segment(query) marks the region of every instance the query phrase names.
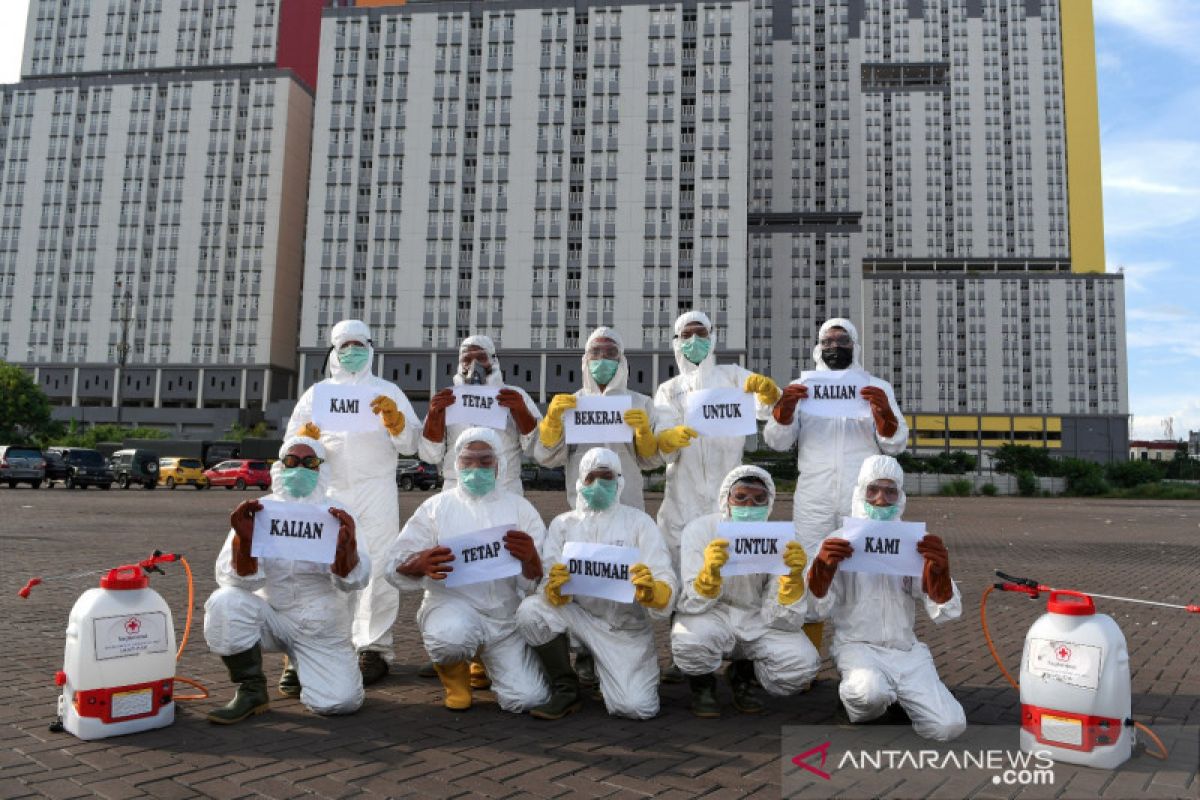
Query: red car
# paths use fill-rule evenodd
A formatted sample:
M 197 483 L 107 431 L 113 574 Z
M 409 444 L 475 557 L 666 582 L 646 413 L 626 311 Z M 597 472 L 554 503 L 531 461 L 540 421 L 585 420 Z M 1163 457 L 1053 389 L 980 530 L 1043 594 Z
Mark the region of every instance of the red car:
M 269 468 L 265 461 L 241 459 L 234 459 L 221 462 L 210 469 L 206 470 L 204 474 L 208 478 L 210 486 L 223 486 L 227 489 L 235 489 L 243 490 L 250 486 L 255 486 L 266 491 L 272 484 Z

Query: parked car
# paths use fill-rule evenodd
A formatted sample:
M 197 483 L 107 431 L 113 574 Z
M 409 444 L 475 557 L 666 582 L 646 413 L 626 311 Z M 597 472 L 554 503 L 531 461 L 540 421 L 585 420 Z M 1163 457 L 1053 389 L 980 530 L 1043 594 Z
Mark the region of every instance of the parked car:
M 204 474 L 211 486 L 223 486 L 228 489 L 234 489 L 243 490 L 252 485 L 264 490 L 268 489 L 271 485 L 271 476 L 266 462 L 260 460 L 232 459 L 221 462 L 210 469 L 206 470 Z
M 70 447 L 55 447 L 50 450 L 59 454 L 66 465 L 67 473 L 63 480 L 65 488 L 85 489 L 89 486 L 97 486 L 104 490 L 110 489 L 115 479 L 103 455 L 98 450 Z
M 169 489 L 174 489 L 179 485 L 190 485 L 200 490 L 208 488 L 209 482 L 200 459 L 184 457 L 166 457 L 160 459 L 158 483 Z
M 6 482 L 10 488 L 16 488 L 19 483 L 27 483 L 33 488 L 40 488 L 45 476 L 46 464 L 41 452 L 37 448 L 7 445 L 0 445 L 0 482 Z
M 398 487 L 402 490 L 409 491 L 415 488 L 427 491 L 441 487 L 443 480 L 437 467 L 431 464 L 414 459 L 400 459 L 397 464 L 396 479 Z
M 236 442 L 215 442 L 208 445 L 204 453 L 204 465 L 206 469 L 212 469 L 217 465 L 224 461 L 238 459 L 241 457 L 240 445 Z
M 565 490 L 565 470 L 561 467 L 548 468 L 534 463 L 523 463 L 521 469 L 521 478 L 524 488 L 528 489 Z
M 127 489 L 134 484 L 139 484 L 149 491 L 157 487 L 160 467 L 158 454 L 151 451 L 136 449 L 126 449 L 115 451 L 108 461 L 114 475 L 118 486 L 123 489 Z
M 69 470 L 67 465 L 61 453 L 51 450 L 47 450 L 42 453 L 43 458 L 46 463 L 45 480 L 47 487 L 52 487 L 55 482 L 65 481 Z

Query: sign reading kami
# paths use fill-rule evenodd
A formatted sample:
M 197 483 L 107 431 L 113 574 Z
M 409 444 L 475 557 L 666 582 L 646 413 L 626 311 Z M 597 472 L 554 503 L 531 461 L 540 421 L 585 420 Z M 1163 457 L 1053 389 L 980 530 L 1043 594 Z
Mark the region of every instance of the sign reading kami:
M 503 539 L 507 532 L 516 528 L 514 523 L 445 538 L 438 545 L 449 548 L 455 557 L 449 564 L 453 569 L 446 576 L 442 584 L 448 588 L 454 588 L 506 578 L 522 574 L 521 562 L 505 548 Z
M 795 539 L 795 525 L 790 522 L 723 522 L 718 525 L 717 538 L 729 540 L 728 554 L 730 558 L 721 569 L 722 576 L 733 576 L 757 574 L 784 575 L 790 573 L 782 558 L 786 543 Z
M 258 500 L 264 508 L 255 514 L 251 555 L 255 557 L 277 558 L 331 565 L 335 559 L 340 522 L 329 513 L 328 506 L 306 503 L 289 503 L 266 498 Z
M 578 396 L 576 407 L 567 411 L 564 417 L 565 439 L 568 444 L 623 443 L 633 441 L 633 429 L 624 422 L 624 412 L 631 408 L 631 399 L 628 395 L 600 396 Z
M 803 409 L 806 414 L 823 417 L 866 418 L 871 416 L 870 403 L 861 397 L 861 390 L 871 385 L 870 375 L 860 370 L 840 370 L 802 371 L 800 381 L 808 387 L 808 397 L 803 401 Z
M 844 518 L 842 528 L 834 534 L 850 542 L 854 551 L 852 556 L 840 563 L 839 569 L 853 572 L 907 576 L 922 576 L 924 559 L 916 549 L 916 545 L 926 534 L 925 524 L 921 522 L 881 521 L 857 518 Z
M 509 410 L 498 403 L 498 394 L 501 387 L 461 384 L 453 387 L 456 402 L 447 407 L 445 420 L 447 425 L 460 424 L 471 426 L 480 426 L 503 430 L 508 426 Z
M 744 436 L 757 433 L 755 396 L 735 387 L 725 387 L 697 390 L 689 393 L 684 423 L 703 436 Z
M 378 390 L 366 386 L 337 384 L 325 381 L 313 385 L 313 423 L 323 431 L 352 433 L 383 430 L 382 422 L 372 410 L 371 403 L 378 394 Z M 406 413 L 411 414 L 411 407 Z
M 595 597 L 622 603 L 633 603 L 635 588 L 630 579 L 630 567 L 640 559 L 638 548 L 580 542 L 566 542 L 563 547 L 562 558 L 568 567 L 571 578 L 561 589 L 562 595 L 577 595 Z

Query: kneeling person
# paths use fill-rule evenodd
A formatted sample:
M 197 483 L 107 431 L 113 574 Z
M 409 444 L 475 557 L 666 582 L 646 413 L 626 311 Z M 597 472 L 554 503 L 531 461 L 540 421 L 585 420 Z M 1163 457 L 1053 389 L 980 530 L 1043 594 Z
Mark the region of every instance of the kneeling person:
M 268 710 L 269 702 L 261 654 L 263 648 L 288 653 L 289 666 L 280 682 L 280 690 L 291 697 L 297 694 L 309 709 L 320 714 L 345 714 L 354 712 L 363 704 L 363 684 L 352 639 L 352 619 L 348 604 L 349 594 L 366 586 L 370 579 L 371 562 L 356 540 L 354 519 L 342 509 L 330 508 L 331 521 L 339 523 L 336 557 L 332 565 L 277 558 L 251 557 L 255 514 L 264 507 L 253 499 L 240 504 L 231 515 L 232 528 L 215 564 L 218 587 L 205 604 L 204 632 L 209 649 L 221 656 L 238 688 L 232 702 L 208 714 L 208 721 L 227 725 Z M 326 452 L 319 441 L 298 435 L 287 440 L 280 452 L 280 461 L 272 466 L 272 500 L 284 503 L 327 504 L 327 478 L 320 468 Z
M 464 430 L 454 445 L 457 483 L 422 503 L 405 525 L 393 547 L 387 572 L 388 579 L 402 590 L 424 590 L 424 598 L 417 616 L 425 647 L 445 688 L 445 706 L 452 711 L 466 711 L 472 703 L 469 660 L 479 652 L 501 709 L 517 714 L 546 701 L 550 695 L 536 658 L 517 630 L 516 613 L 521 601 L 543 575 L 537 547 L 545 537 L 545 527 L 536 509 L 525 498 L 497 484 L 498 475 L 506 475 L 500 435 L 493 429 L 475 427 Z M 522 575 L 451 588 L 444 586 L 444 578 L 454 570 L 452 550 L 442 544 L 448 538 L 504 525 L 514 526 L 504 536 L 505 548 L 522 563 Z
M 552 565 L 540 592 L 525 599 L 518 610 L 518 625 L 527 642 L 535 648 L 551 681 L 553 693 L 548 704 L 532 709 L 531 715 L 544 719 L 558 719 L 579 708 L 579 681 L 570 665 L 568 634 L 579 640 L 593 655 L 602 695 L 609 714 L 637 719 L 656 717 L 659 709 L 658 676 L 652 621 L 668 619 L 677 588 L 668 550 L 655 521 L 641 510 L 619 503 L 624 484 L 620 457 L 613 451 L 603 447 L 590 449 L 580 460 L 574 510 L 560 515 L 552 521 L 542 553 L 544 562 Z M 635 586 L 634 603 L 628 604 L 597 597 L 564 595 L 561 588 L 571 579 L 561 551 L 567 542 L 633 547 L 639 550 L 638 562 L 629 569 Z
M 809 587 L 818 616 L 831 618 L 835 630 L 830 650 L 841 677 L 839 695 L 851 722 L 865 722 L 882 716 L 897 701 L 911 719 L 915 733 L 933 740 L 950 741 L 963 732 L 967 723 L 962 707 L 940 680 L 928 647 L 917 640 L 913 632 L 918 600 L 934 624 L 961 616 L 961 595 L 951 579 L 947 551 L 939 536 L 927 535 L 916 546 L 924 559 L 923 578 L 839 571 L 838 564 L 853 554 L 852 545 L 843 538 L 825 538 L 810 570 Z M 899 520 L 904 508 L 903 471 L 898 462 L 889 456 L 871 456 L 862 465 L 852 501 L 851 516 L 881 520 Z
M 760 713 L 765 707 L 755 696 L 753 678 L 771 695 L 786 696 L 806 689 L 820 668 L 820 656 L 801 630 L 807 608 L 803 576 L 806 558 L 799 541 L 788 541 L 781 559 L 790 571 L 776 580 L 764 574 L 723 577 L 720 570 L 728 559 L 729 540 L 717 538 L 719 524 L 727 521 L 747 522 L 768 520 L 775 496 L 774 482 L 766 471 L 754 466 L 739 466 L 730 471 L 721 485 L 718 500 L 721 511 L 695 519 L 684 528 L 681 539 L 682 592 L 671 636 L 674 661 L 688 677 L 692 692 L 692 712 L 700 717 L 719 718 L 715 673 L 724 658 L 732 660 L 725 676 L 730 680 L 735 708 L 744 713 Z

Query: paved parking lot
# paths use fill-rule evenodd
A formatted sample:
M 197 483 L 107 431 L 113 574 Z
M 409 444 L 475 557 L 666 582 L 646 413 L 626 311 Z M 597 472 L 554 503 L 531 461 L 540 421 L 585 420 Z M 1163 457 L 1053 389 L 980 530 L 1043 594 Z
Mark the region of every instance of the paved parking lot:
M 501 713 L 487 692 L 467 715 L 442 710 L 437 682 L 415 677 L 423 656 L 412 622 L 419 597 L 405 596 L 398 625 L 398 667 L 392 677 L 370 689 L 364 709 L 352 717 L 325 719 L 309 714 L 296 700 L 275 700 L 270 713 L 230 729 L 211 726 L 202 719 L 210 701 L 182 705 L 175 725 L 162 730 L 90 743 L 48 731 L 57 694 L 51 679 L 61 663 L 65 622 L 73 601 L 97 576 L 50 580 L 22 601 L 15 594 L 28 577 L 96 570 L 140 559 L 156 548 L 185 553 L 196 571 L 196 622 L 178 674 L 202 680 L 223 703 L 231 691 L 219 659 L 206 652 L 200 627 L 203 601 L 214 586 L 211 565 L 227 531 L 227 512 L 249 492 L 10 490 L 0 488 L 0 645 L 7 655 L 0 670 L 0 797 L 389 796 L 775 797 L 781 792 L 781 733 L 783 726 L 833 724 L 836 684 L 829 663 L 811 693 L 773 702 L 771 713 L 749 718 L 728 711 L 722 720 L 697 720 L 688 713 L 686 686 L 663 686 L 663 714 L 647 723 L 609 719 L 596 703 L 561 723 L 547 723 Z M 978 604 L 994 568 L 1032 576 L 1048 584 L 1183 603 L 1200 601 L 1200 504 L 1127 501 L 913 498 L 906 517 L 926 521 L 950 546 L 952 570 L 964 593 L 964 617 L 954 624 L 919 629 L 932 648 L 942 676 L 963 704 L 972 724 L 1017 723 L 1018 696 L 995 670 L 979 629 Z M 1200 618 L 1180 612 L 1102 602 L 1099 609 L 1116 617 L 1127 637 L 1132 661 L 1135 716 L 1153 725 L 1200 724 Z M 1013 595 L 994 596 L 989 612 L 994 637 L 1010 670 L 1017 670 L 1024 633 L 1042 606 Z M 181 568 L 152 583 L 169 601 L 181 630 L 187 595 Z M 1087 788 L 1091 796 L 1129 797 L 1136 789 L 1100 777 Z M 558 492 L 532 495 L 547 520 L 566 507 Z M 1196 797 L 1195 774 L 1178 778 L 1180 796 Z M 401 495 L 406 515 L 425 493 Z M 790 518 L 790 503 L 780 502 L 775 518 Z M 271 655 L 269 680 L 277 678 L 278 658 Z

